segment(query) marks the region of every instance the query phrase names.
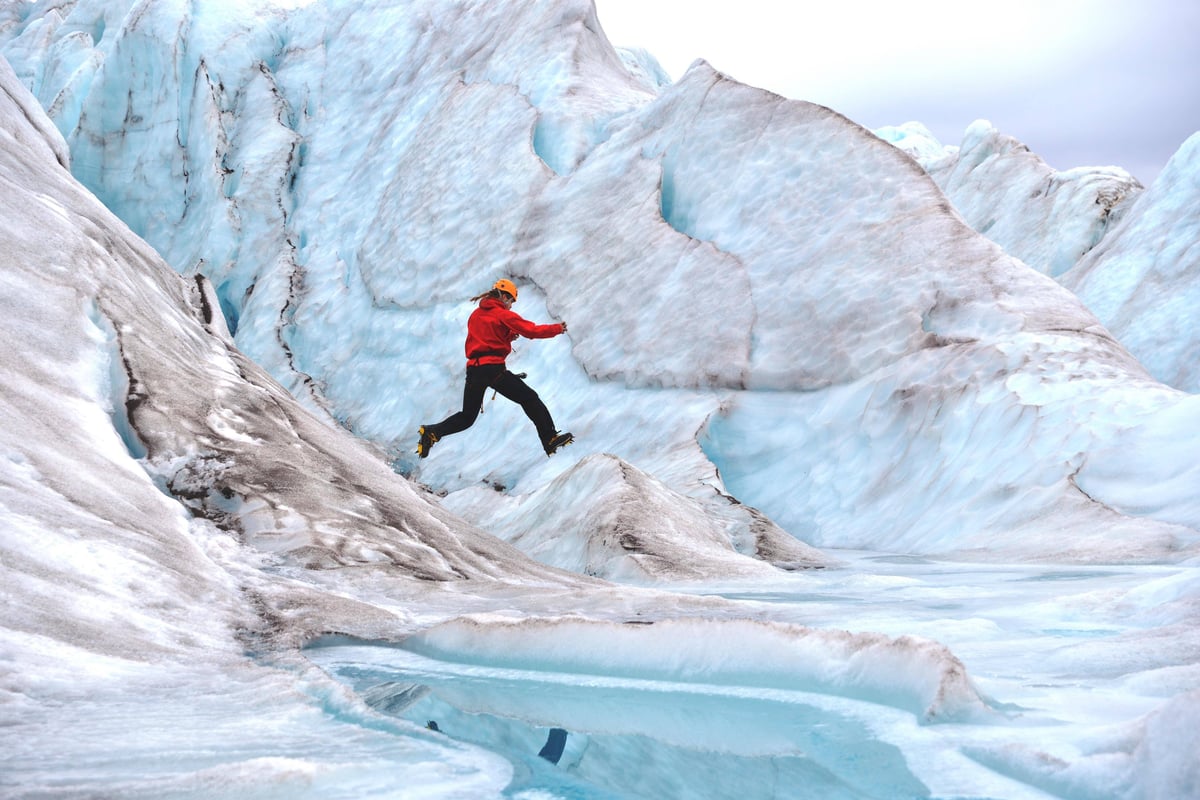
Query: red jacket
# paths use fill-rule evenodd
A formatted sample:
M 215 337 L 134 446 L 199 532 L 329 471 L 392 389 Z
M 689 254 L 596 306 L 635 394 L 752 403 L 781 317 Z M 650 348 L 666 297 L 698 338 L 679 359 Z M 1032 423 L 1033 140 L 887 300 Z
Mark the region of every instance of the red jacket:
M 465 350 L 469 367 L 484 364 L 502 364 L 511 352 L 511 344 L 519 335 L 528 338 L 551 338 L 563 332 L 561 323 L 541 325 L 530 322 L 505 307 L 498 299 L 488 297 L 482 300 L 477 308 L 469 317 Z

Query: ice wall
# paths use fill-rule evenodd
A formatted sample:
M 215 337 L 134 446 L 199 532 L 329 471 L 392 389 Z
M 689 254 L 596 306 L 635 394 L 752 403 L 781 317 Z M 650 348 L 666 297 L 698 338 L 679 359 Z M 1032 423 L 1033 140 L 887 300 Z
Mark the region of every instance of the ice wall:
M 916 123 L 876 130 L 876 134 L 912 156 L 931 176 L 970 226 L 1002 246 L 1010 254 L 1043 273 L 1056 277 L 1070 269 L 1101 241 L 1143 189 L 1134 177 L 1120 167 L 1077 167 L 1059 170 L 1051 167 L 1016 138 L 1003 134 L 983 119 L 966 128 L 960 147 L 943 147 L 928 130 Z
M 1191 136 L 1171 159 L 1150 189 L 1138 198 L 1126 221 L 1113 230 L 1102 243 L 1061 279 L 1076 293 L 1159 380 L 1192 393 L 1200 391 L 1200 315 L 1200 219 L 1195 211 L 1200 200 L 1200 134 Z
M 919 123 L 880 129 L 874 132 L 910 155 L 930 173 L 968 223 L 1029 265 L 1055 277 L 1078 296 L 1158 380 L 1191 393 L 1200 386 L 1194 373 L 1196 317 L 1189 312 L 1197 281 L 1192 243 L 1197 239 L 1190 212 L 1196 194 L 1195 136 L 1186 141 L 1168 164 L 1171 173 L 1148 192 L 1129 174 L 1118 167 L 1081 167 L 1055 171 L 1022 144 L 980 120 L 967 129 L 960 147 L 944 147 Z

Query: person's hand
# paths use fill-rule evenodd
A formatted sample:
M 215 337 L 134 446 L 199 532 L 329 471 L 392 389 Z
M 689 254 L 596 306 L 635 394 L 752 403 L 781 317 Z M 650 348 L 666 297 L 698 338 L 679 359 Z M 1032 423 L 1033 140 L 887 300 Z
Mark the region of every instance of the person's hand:
M 566 333 L 568 329 L 567 323 L 564 321 L 560 323 L 561 325 L 562 333 Z

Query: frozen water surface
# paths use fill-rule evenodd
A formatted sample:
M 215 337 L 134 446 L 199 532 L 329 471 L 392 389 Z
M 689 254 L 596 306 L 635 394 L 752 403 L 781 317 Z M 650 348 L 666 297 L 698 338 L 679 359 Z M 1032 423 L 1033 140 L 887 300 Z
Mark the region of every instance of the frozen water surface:
M 841 797 L 1059 797 L 1064 784 L 1133 779 L 1122 742 L 1133 733 L 1127 722 L 1159 709 L 1174 680 L 1195 680 L 1195 635 L 1177 631 L 1191 641 L 1171 641 L 1159 627 L 1161 608 L 1141 603 L 1195 577 L 1189 569 L 1162 567 L 1110 568 L 964 564 L 839 550 L 846 568 L 806 574 L 781 584 L 694 591 L 738 600 L 746 615 L 826 629 L 844 628 L 937 638 L 963 661 L 987 708 L 960 722 L 930 722 L 897 707 L 895 696 L 873 703 L 805 685 L 798 673 L 767 687 L 760 671 L 764 652 L 729 654 L 721 666 L 696 669 L 704 677 L 680 681 L 680 675 L 651 677 L 613 653 L 603 636 L 583 636 L 579 648 L 603 647 L 586 673 L 563 671 L 553 656 L 510 667 L 520 639 L 509 641 L 510 650 L 481 657 L 470 643 L 430 658 L 421 642 L 384 646 L 328 639 L 305 651 L 308 657 L 355 690 L 374 708 L 420 725 L 433 719 L 447 738 L 468 741 L 544 772 L 533 758 L 551 726 L 570 731 L 564 764 L 587 785 L 580 796 L 650 795 Z M 665 670 L 692 641 L 663 631 L 656 639 L 654 662 Z M 636 767 L 649 759 L 658 764 L 656 789 Z

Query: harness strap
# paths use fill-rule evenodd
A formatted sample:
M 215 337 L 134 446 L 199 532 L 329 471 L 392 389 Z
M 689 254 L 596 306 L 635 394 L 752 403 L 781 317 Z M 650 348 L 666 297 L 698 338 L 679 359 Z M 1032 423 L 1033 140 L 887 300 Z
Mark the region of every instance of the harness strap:
M 498 373 L 488 385 L 488 387 L 493 389 L 492 401 L 494 402 L 498 392 L 495 388 L 495 385 L 501 377 L 502 377 L 506 374 L 513 374 L 515 378 L 523 379 L 527 377 L 527 373 L 509 373 L 507 369 L 505 369 Z M 484 414 L 485 410 L 486 402 L 481 403 L 480 414 Z M 485 391 L 485 402 L 486 400 L 486 389 Z
M 481 358 L 490 356 L 501 357 L 508 357 L 509 351 L 493 350 L 484 350 L 482 351 L 477 351 L 468 355 L 468 364 L 472 366 L 479 366 L 478 362 Z

